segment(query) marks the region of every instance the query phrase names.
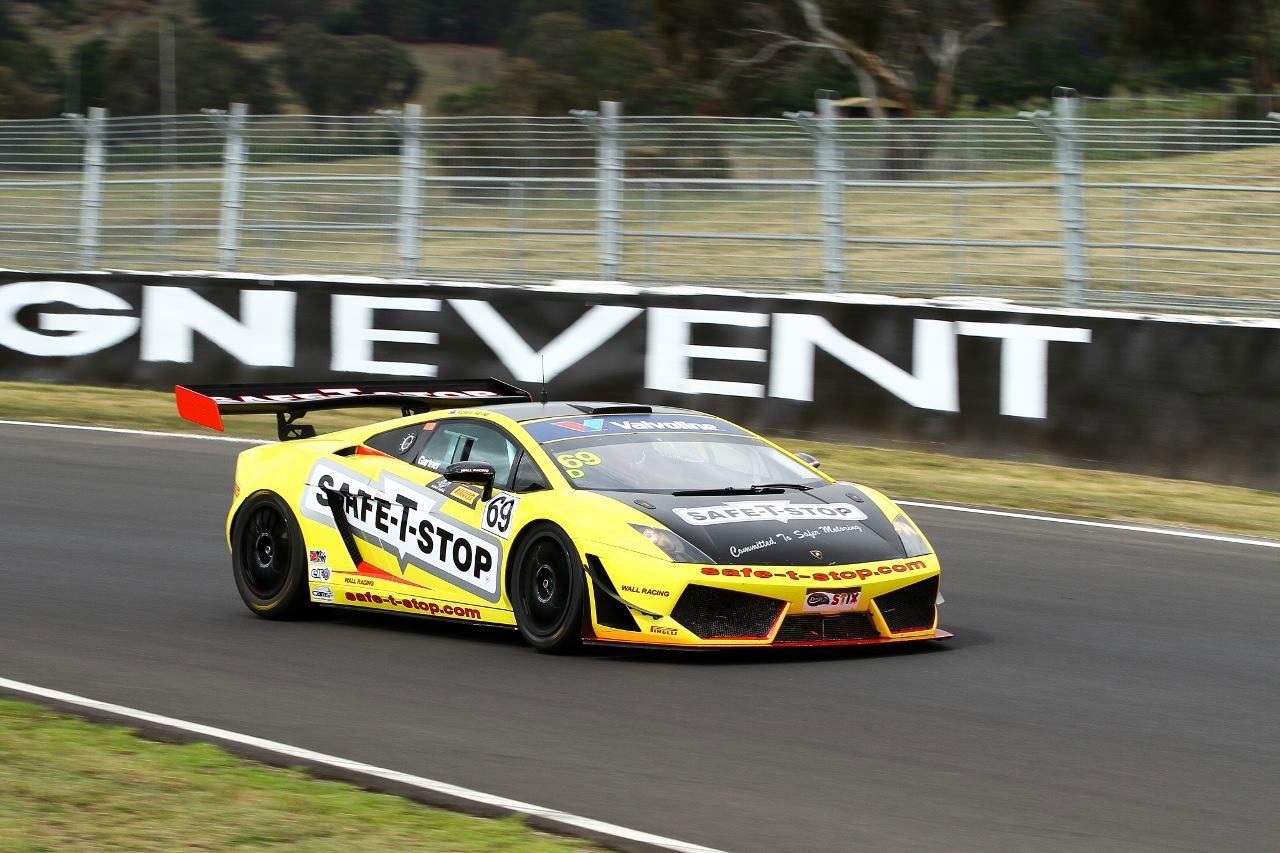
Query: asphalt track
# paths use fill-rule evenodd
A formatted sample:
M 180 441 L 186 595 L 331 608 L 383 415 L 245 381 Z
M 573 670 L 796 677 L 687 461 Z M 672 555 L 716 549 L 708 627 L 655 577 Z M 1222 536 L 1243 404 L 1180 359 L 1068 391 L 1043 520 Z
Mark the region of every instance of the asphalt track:
M 360 614 L 278 625 L 253 618 L 236 598 L 221 532 L 238 444 L 0 425 L 0 676 L 317 750 L 714 847 L 737 851 L 954 850 L 1276 850 L 1280 843 L 1280 662 L 1274 629 L 1280 608 L 1280 549 L 923 509 L 914 510 L 945 560 L 943 625 L 958 635 L 949 643 L 873 652 L 707 655 L 598 652 L 575 658 L 540 657 L 508 632 Z

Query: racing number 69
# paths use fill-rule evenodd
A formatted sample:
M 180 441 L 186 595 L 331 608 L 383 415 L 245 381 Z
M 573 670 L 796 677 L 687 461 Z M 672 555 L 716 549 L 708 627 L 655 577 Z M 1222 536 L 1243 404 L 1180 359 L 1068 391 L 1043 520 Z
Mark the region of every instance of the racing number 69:
M 571 479 L 578 479 L 585 476 L 584 466 L 593 466 L 601 464 L 601 458 L 588 450 L 570 454 L 560 454 L 555 458 Z
M 514 506 L 514 501 L 500 496 L 490 501 L 485 511 L 485 526 L 504 533 L 509 527 Z

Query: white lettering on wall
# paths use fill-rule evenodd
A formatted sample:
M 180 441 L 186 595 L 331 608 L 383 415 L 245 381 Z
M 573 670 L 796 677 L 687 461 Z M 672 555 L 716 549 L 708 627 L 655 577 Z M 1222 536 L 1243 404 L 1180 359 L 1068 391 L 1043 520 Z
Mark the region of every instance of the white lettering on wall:
M 240 321 L 229 315 L 190 289 L 165 286 L 148 286 L 143 288 L 141 355 L 143 361 L 189 363 L 193 361 L 194 335 L 199 333 L 246 365 L 291 367 L 294 363 L 294 324 L 296 293 L 289 291 L 245 290 L 240 292 Z
M 487 302 L 479 300 L 451 299 L 449 303 L 472 329 L 493 351 L 517 381 L 536 382 L 544 380 L 550 381 L 594 351 L 616 334 L 644 309 L 639 307 L 598 305 L 592 307 L 536 353 L 511 325 Z
M 378 342 L 390 342 L 435 345 L 439 339 L 437 333 L 424 331 L 383 329 L 375 327 L 375 312 L 389 310 L 423 312 L 438 312 L 442 304 L 439 300 L 426 298 L 386 297 L 341 294 L 333 296 L 331 321 L 332 337 L 331 366 L 332 370 L 404 376 L 436 376 L 437 368 L 433 363 L 380 361 L 373 359 L 373 343 Z
M 711 359 L 762 363 L 768 360 L 766 351 L 758 348 L 693 345 L 689 344 L 691 327 L 696 324 L 719 325 L 765 329 L 769 323 L 769 315 L 763 313 L 650 307 L 648 311 L 647 343 L 645 357 L 645 384 L 647 388 L 689 394 L 715 394 L 746 397 L 764 397 L 764 386 L 752 383 L 696 379 L 691 376 L 691 360 L 696 359 Z
M 1041 419 L 1047 417 L 1047 367 L 1048 345 L 1050 341 L 1088 343 L 1091 339 L 1091 330 L 1082 328 L 994 323 L 959 322 L 958 334 L 1002 339 L 1000 391 L 1000 411 L 1003 415 Z
M 118 296 L 87 284 L 53 281 L 30 281 L 0 286 L 0 345 L 32 356 L 51 357 L 79 356 L 92 354 L 124 341 L 137 330 L 140 322 L 137 317 L 96 314 L 76 314 L 43 312 L 38 315 L 38 328 L 44 332 L 58 332 L 63 334 L 50 335 L 29 329 L 17 322 L 18 311 L 29 306 L 53 303 L 62 303 L 92 311 L 113 311 L 130 310 L 133 306 Z
M 815 314 L 774 314 L 773 339 L 769 386 L 772 397 L 806 401 L 814 400 L 814 350 L 818 347 L 914 407 L 942 411 L 959 411 L 955 337 L 951 322 L 919 319 L 914 321 L 913 354 L 913 372 L 908 372 L 839 332 L 824 318 Z

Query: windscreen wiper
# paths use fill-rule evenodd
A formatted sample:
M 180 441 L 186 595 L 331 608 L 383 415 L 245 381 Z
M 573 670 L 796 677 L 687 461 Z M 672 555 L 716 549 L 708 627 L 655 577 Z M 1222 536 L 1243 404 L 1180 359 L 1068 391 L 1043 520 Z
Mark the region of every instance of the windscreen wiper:
M 794 489 L 804 491 L 812 490 L 813 486 L 797 483 L 767 483 L 765 484 L 752 485 L 752 489 Z
M 734 487 L 676 490 L 671 493 L 675 496 L 704 496 L 737 495 L 782 494 L 785 489 L 780 485 L 768 484 L 764 485 L 754 485 L 747 487 Z

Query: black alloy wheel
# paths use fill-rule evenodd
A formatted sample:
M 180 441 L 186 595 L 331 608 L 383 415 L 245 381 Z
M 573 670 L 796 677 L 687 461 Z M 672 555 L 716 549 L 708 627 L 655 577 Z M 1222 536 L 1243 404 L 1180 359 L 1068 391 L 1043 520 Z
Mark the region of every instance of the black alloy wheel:
M 237 514 L 232 531 L 233 570 L 238 591 L 246 604 L 254 613 L 265 618 L 287 618 L 298 614 L 307 607 L 309 593 L 306 578 L 306 562 L 300 529 L 289 507 L 276 494 L 260 493 L 248 499 Z
M 571 540 L 557 527 L 546 525 L 531 533 L 521 543 L 513 563 L 514 569 L 511 585 L 511 600 L 520 632 L 528 642 L 540 651 L 558 653 L 573 651 L 580 647 L 582 638 L 582 619 L 584 596 L 584 571 Z

